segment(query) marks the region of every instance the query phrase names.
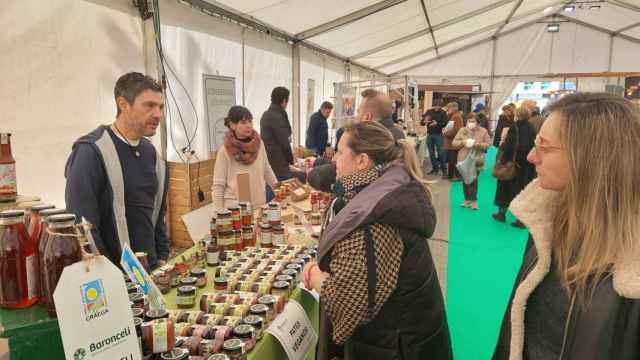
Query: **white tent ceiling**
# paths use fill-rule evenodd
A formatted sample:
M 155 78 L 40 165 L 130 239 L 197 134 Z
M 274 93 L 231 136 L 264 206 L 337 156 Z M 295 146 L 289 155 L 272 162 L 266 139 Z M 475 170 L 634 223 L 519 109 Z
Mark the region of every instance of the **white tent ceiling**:
M 607 36 L 613 34 L 628 41 L 640 43 L 640 0 L 605 0 L 599 1 L 571 0 L 328 0 L 322 1 L 296 0 L 204 0 L 209 3 L 232 11 L 244 17 L 278 30 L 294 39 L 300 39 L 313 46 L 329 50 L 338 55 L 386 74 L 405 73 L 413 67 L 459 53 L 476 44 L 482 48 L 494 35 L 503 36 L 525 28 L 538 29 L 537 23 L 546 21 L 575 22 Z M 576 5 L 576 11 L 564 12 L 564 6 L 569 4 Z M 566 34 L 560 38 L 571 41 Z M 563 25 L 563 31 L 572 27 Z M 597 4 L 600 9 L 590 9 Z M 553 18 L 552 15 L 565 16 Z

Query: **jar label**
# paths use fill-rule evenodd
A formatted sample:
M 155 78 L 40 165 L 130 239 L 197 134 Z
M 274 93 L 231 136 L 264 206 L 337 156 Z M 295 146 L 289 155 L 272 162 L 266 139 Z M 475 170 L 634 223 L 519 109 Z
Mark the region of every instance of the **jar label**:
M 153 323 L 153 353 L 162 353 L 168 351 L 168 336 L 167 321 L 157 321 Z
M 176 297 L 176 304 L 179 305 L 183 305 L 187 306 L 191 305 L 191 306 L 195 305 L 195 295 L 187 296 L 182 296 L 182 295 Z
M 272 222 L 280 222 L 281 220 L 281 212 L 279 208 L 277 209 L 270 209 L 269 214 L 269 221 Z
M 219 263 L 219 252 L 217 251 L 215 252 L 207 252 L 207 263 L 210 265 L 218 265 Z
M 263 232 L 261 235 L 261 244 L 272 244 L 272 235 L 270 232 L 268 233 Z
M 25 258 L 26 271 L 28 294 L 28 298 L 31 299 L 37 296 L 36 291 L 37 293 L 37 287 L 38 275 L 36 257 L 35 255 L 30 255 Z
M 282 234 L 272 234 L 272 243 L 275 245 L 280 245 L 284 244 L 284 235 Z
M 16 195 L 17 191 L 16 170 L 15 162 L 14 164 L 0 164 L 0 197 L 3 195 Z

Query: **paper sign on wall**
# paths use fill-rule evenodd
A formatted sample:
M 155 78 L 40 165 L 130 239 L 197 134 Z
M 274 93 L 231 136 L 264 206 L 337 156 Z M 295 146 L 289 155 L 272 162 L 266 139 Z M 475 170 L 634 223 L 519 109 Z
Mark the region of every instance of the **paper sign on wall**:
M 304 360 L 309 349 L 317 343 L 317 335 L 304 309 L 298 302 L 291 300 L 286 305 L 283 312 L 272 322 L 267 331 L 276 337 L 287 354 L 289 360 Z
M 140 360 L 141 355 L 126 288 L 122 274 L 104 255 L 88 260 L 88 266 L 84 261 L 65 267 L 54 293 L 54 298 L 66 359 L 71 360 Z

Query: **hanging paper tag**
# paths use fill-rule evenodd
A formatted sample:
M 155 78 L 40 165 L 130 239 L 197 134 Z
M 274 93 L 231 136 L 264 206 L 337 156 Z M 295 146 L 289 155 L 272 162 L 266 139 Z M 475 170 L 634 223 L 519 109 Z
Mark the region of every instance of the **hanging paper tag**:
M 66 359 L 97 360 L 137 360 L 142 359 L 126 288 L 122 274 L 119 269 L 104 257 L 100 256 L 67 266 L 63 271 L 54 293 L 54 300 Z
M 166 303 L 161 293 L 149 275 L 142 266 L 133 252 L 126 244 L 122 251 L 121 263 L 122 267 L 129 277 L 142 288 L 144 294 L 148 296 L 150 307 L 152 309 L 165 309 Z

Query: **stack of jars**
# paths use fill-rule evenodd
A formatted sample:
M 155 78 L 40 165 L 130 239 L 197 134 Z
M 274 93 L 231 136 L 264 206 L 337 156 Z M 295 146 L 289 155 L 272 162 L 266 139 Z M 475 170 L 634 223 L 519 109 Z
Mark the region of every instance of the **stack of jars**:
M 75 215 L 65 213 L 64 209 L 54 209 L 50 206 L 38 206 L 31 209 L 29 233 L 25 225 L 26 219 L 24 211 L 18 210 L 5 211 L 0 213 L 0 307 L 9 308 L 22 308 L 31 306 L 39 300 L 46 305 L 49 316 L 56 316 L 56 311 L 53 295 L 58 282 L 64 268 L 82 259 L 82 252 L 75 226 Z
M 256 236 L 253 223 L 253 217 L 252 208 L 250 203 L 243 202 L 226 210 L 218 211 L 216 215 L 211 219 L 210 232 L 210 243 L 206 245 L 207 250 L 209 247 L 212 249 L 207 251 L 207 263 L 213 266 L 216 262 L 216 252 L 233 250 L 240 251 L 246 247 L 255 246 L 256 240 Z M 219 250 L 215 251 L 216 247 Z

